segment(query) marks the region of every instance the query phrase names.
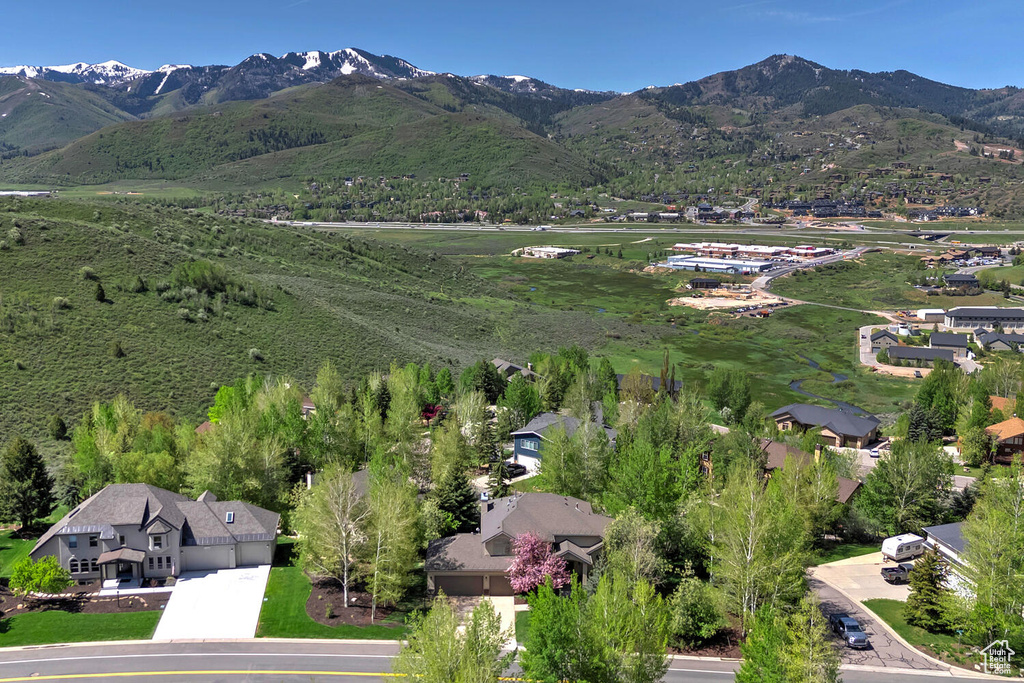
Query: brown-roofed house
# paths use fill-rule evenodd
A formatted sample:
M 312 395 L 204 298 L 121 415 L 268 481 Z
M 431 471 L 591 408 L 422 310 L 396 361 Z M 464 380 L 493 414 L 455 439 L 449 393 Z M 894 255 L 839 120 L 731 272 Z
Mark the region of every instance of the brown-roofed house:
M 765 438 L 762 442 L 762 449 L 767 456 L 766 475 L 770 477 L 775 470 L 781 470 L 786 462 L 787 457 L 799 467 L 803 467 L 820 457 L 820 448 L 813 456 L 793 447 Z M 837 476 L 838 485 L 836 499 L 841 504 L 847 504 L 862 485 L 860 481 L 843 477 Z
M 996 440 L 996 451 L 993 459 L 995 463 L 1010 464 L 1015 456 L 1024 453 L 1024 420 L 1018 417 L 1014 417 L 986 428 L 986 432 Z
M 1015 399 L 996 396 L 990 396 L 991 407 L 993 411 L 998 410 L 1004 415 L 1013 416 L 1015 412 Z
M 461 534 L 432 541 L 427 549 L 426 564 L 428 589 L 432 591 L 442 590 L 448 595 L 514 595 L 506 573 L 513 558 L 512 541 L 519 535 L 530 532 L 551 544 L 554 554 L 564 557 L 570 570 L 585 580 L 603 548 L 604 530 L 613 519 L 593 512 L 590 503 L 575 498 L 545 493 L 522 493 L 509 497 L 481 501 L 481 524 L 479 532 Z
M 40 538 L 29 555 L 35 560 L 48 555 L 56 557 L 61 566 L 70 571 L 73 579 L 134 579 L 176 576 L 183 572 L 270 564 L 274 554 L 279 517 L 277 513 L 240 501 L 219 501 L 211 492 L 204 492 L 197 500 L 146 484 L 111 484 L 75 507 Z

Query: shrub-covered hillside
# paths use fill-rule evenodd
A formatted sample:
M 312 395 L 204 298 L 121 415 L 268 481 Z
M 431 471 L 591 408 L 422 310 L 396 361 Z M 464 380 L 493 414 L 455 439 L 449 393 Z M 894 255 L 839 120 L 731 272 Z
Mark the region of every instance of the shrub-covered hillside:
M 523 356 L 531 350 L 576 341 L 594 347 L 620 322 L 594 320 L 584 313 L 554 312 L 511 301 L 491 286 L 440 255 L 356 237 L 216 218 L 204 213 L 146 206 L 60 200 L 7 200 L 0 202 L 0 435 L 19 431 L 40 435 L 51 413 L 74 419 L 94 400 L 108 400 L 123 392 L 144 409 L 170 410 L 184 417 L 198 417 L 213 397 L 213 387 L 252 372 L 291 376 L 309 382 L 322 361 L 330 358 L 348 378 L 388 366 L 393 359 L 457 366 L 501 353 Z

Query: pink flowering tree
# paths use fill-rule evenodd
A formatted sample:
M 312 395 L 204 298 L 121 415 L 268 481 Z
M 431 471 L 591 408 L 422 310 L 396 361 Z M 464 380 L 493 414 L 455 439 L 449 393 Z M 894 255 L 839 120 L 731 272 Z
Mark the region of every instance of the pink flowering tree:
M 517 536 L 513 541 L 514 558 L 507 572 L 511 587 L 518 593 L 526 593 L 545 583 L 546 577 L 551 577 L 553 587 L 557 589 L 568 584 L 570 580 L 569 572 L 564 558 L 552 555 L 550 545 L 531 532 Z

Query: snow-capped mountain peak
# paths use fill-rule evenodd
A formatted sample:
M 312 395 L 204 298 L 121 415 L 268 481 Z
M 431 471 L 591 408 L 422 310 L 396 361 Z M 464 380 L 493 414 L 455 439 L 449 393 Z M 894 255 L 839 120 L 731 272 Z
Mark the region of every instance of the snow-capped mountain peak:
M 49 80 L 82 83 L 92 83 L 102 85 L 117 85 L 148 74 L 152 72 L 128 66 L 116 60 L 110 60 L 97 64 L 91 64 L 84 62 L 52 66 L 24 66 L 4 67 L 0 68 L 0 75 L 12 75 Z

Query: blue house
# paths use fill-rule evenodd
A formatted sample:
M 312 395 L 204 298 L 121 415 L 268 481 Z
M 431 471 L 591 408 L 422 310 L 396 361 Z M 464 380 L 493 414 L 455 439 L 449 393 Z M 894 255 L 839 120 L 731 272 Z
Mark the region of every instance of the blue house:
M 542 457 L 543 442 L 547 439 L 545 435 L 560 426 L 564 429 L 567 435 L 572 436 L 582 423 L 579 419 L 554 413 L 546 412 L 538 415 L 523 428 L 510 433 L 514 440 L 513 461 L 523 464 L 529 469 L 536 469 Z M 599 404 L 597 404 L 593 421 L 602 425 L 612 447 L 614 448 L 617 431 L 603 425 L 603 415 Z

